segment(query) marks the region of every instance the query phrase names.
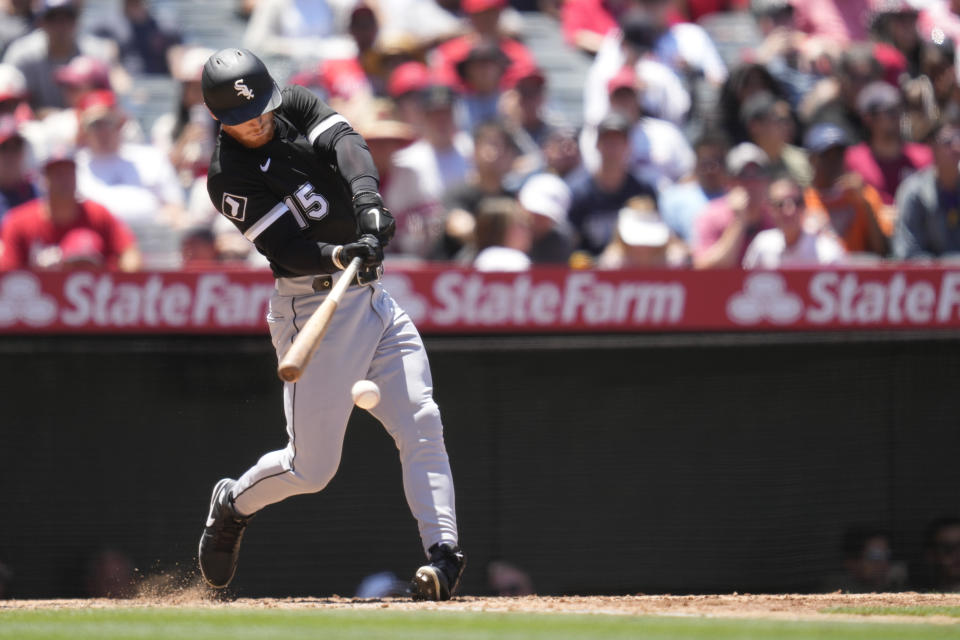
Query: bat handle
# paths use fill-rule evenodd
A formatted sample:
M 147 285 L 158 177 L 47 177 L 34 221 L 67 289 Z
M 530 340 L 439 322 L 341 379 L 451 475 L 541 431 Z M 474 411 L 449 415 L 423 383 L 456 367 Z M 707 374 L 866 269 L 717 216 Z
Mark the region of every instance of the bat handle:
M 332 318 L 346 290 L 355 279 L 362 261 L 360 257 L 354 257 L 344 270 L 340 278 L 297 336 L 278 366 L 278 376 L 286 382 L 296 382 L 300 377 L 324 336 Z

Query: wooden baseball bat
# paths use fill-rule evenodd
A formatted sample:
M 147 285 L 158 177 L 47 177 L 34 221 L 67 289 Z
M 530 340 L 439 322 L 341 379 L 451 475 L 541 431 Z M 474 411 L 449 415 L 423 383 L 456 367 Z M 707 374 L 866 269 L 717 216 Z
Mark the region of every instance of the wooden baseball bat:
M 332 318 L 346 289 L 355 279 L 361 263 L 361 258 L 355 256 L 344 270 L 341 276 L 330 291 L 326 298 L 312 315 L 298 335 L 278 366 L 278 377 L 287 382 L 294 382 L 298 380 L 312 357 L 325 334 Z

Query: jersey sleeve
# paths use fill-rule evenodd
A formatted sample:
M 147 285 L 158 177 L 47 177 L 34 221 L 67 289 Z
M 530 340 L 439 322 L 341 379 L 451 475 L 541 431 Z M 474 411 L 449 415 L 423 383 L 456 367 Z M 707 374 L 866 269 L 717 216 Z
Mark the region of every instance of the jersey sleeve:
M 351 193 L 355 195 L 364 192 L 376 192 L 379 188 L 379 177 L 365 141 L 352 127 L 345 117 L 338 113 L 304 87 L 294 85 L 284 89 L 282 113 L 308 140 L 318 155 L 326 162 L 336 167 Z

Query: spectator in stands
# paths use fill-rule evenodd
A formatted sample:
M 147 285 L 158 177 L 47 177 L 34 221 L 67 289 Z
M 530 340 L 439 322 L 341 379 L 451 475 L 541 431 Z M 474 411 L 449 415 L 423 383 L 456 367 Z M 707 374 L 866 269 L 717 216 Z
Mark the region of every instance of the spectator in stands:
M 633 199 L 618 212 L 615 233 L 597 260 L 597 267 L 603 269 L 658 269 L 681 266 L 681 263 L 671 256 L 670 250 L 671 236 L 670 230 L 658 215 L 653 200 L 648 197 L 639 197 Z
M 111 14 L 93 30 L 96 35 L 115 42 L 119 52 L 119 62 L 126 71 L 132 74 L 166 75 L 170 72 L 171 66 L 170 55 L 175 46 L 181 44 L 182 38 L 173 25 L 160 23 L 151 13 L 146 0 L 122 0 L 122 10 Z
M 856 103 L 862 89 L 871 83 L 883 80 L 883 68 L 876 55 L 876 45 L 869 43 L 855 43 L 844 50 L 834 74 L 818 83 L 804 101 L 800 108 L 800 118 L 810 125 L 823 122 L 829 122 L 845 129 L 850 139 L 855 143 L 869 139 L 869 134 Z
M 695 223 L 694 242 L 692 249 L 694 267 L 702 269 L 738 267 L 742 264 L 747 248 L 759 232 L 774 227 L 768 201 L 768 188 L 771 181 L 769 170 L 770 161 L 764 152 L 752 143 L 744 142 L 730 150 L 725 158 L 727 172 L 732 178 L 732 189 L 726 196 L 712 200 L 698 217 Z
M 694 148 L 696 158 L 693 175 L 687 180 L 678 183 L 660 192 L 659 197 L 659 207 L 661 216 L 672 232 L 688 245 L 694 245 L 694 228 L 696 219 L 709 202 L 726 194 L 729 188 L 729 178 L 725 166 L 725 157 L 730 148 L 728 136 L 716 131 L 708 131 L 700 136 L 695 143 Z
M 415 128 L 420 136 L 426 134 L 426 120 L 422 98 L 425 91 L 433 85 L 433 80 L 429 68 L 421 62 L 415 61 L 409 61 L 399 65 L 391 72 L 387 85 L 387 94 L 393 102 L 395 118 Z
M 521 154 L 515 164 L 515 171 L 522 175 L 528 175 L 544 168 L 543 147 L 550 133 L 563 123 L 546 109 L 546 77 L 538 67 L 532 67 L 518 74 L 518 80 L 514 87 L 502 96 L 498 110 Z
M 39 195 L 37 186 L 27 172 L 26 159 L 26 140 L 19 131 L 17 123 L 13 116 L 0 116 L 0 220 L 12 208 L 34 199 Z
M 927 578 L 923 586 L 932 591 L 943 592 L 960 592 L 960 518 L 950 516 L 939 518 L 930 523 L 927 527 L 924 534 L 924 550 L 927 574 Z
M 643 11 L 627 11 L 620 19 L 618 28 L 607 35 L 603 48 L 591 66 L 585 79 L 584 102 L 584 121 L 588 127 L 593 127 L 610 110 L 609 89 L 611 81 L 626 70 L 632 70 L 643 114 L 667 120 L 679 126 L 685 123 L 691 107 L 691 99 L 689 89 L 677 72 L 656 56 L 655 48 L 664 37 L 663 26 L 656 18 Z
M 567 0 L 561 4 L 561 19 L 564 37 L 567 43 L 590 55 L 595 55 L 599 50 L 606 35 L 618 26 L 618 18 L 631 4 L 630 0 Z
M 381 119 L 375 119 L 357 126 L 366 141 L 379 175 L 381 195 L 396 220 L 396 234 L 386 251 L 413 257 L 425 258 L 431 255 L 443 232 L 443 206 L 441 201 L 421 186 L 420 175 L 413 169 L 395 164 L 397 152 L 413 143 L 415 135 L 411 127 L 401 122 Z
M 631 122 L 619 112 L 613 111 L 597 127 L 596 149 L 599 156 L 599 163 L 595 171 L 589 174 L 579 175 L 571 185 L 573 196 L 569 218 L 579 237 L 579 248 L 594 256 L 598 255 L 611 240 L 619 211 L 629 199 L 641 195 L 655 196 L 654 187 L 637 179 L 630 171 L 630 158 L 631 148 L 629 142 Z
M 812 232 L 804 229 L 805 207 L 803 192 L 799 184 L 789 177 L 782 177 L 770 183 L 768 200 L 775 227 L 759 232 L 748 246 L 742 265 L 746 269 L 760 268 L 771 269 L 790 267 L 808 267 L 837 263 L 842 257 L 845 251 L 831 233 Z
M 828 123 L 822 123 L 810 128 L 804 139 L 804 145 L 807 150 L 814 173 L 811 185 L 805 190 L 805 202 L 809 221 L 814 228 L 831 230 L 841 242 L 848 253 L 869 253 L 885 256 L 888 249 L 887 237 L 879 224 L 879 212 L 883 205 L 879 195 L 873 187 L 864 183 L 859 174 L 846 171 L 844 163 L 845 153 L 851 142 L 847 132 L 839 126 Z
M 0 4 L 0 57 L 2 57 L 9 44 L 16 39 L 28 33 L 34 26 L 33 0 L 7 0 Z
M 904 56 L 906 64 L 906 72 L 911 78 L 919 74 L 920 40 L 917 28 L 918 16 L 918 9 L 906 0 L 874 0 L 869 16 L 868 22 L 870 33 L 874 40 L 889 44 L 895 48 Z
M 215 52 L 205 48 L 196 47 L 185 50 L 178 58 L 173 76 L 178 82 L 175 104 L 172 111 L 161 116 L 155 121 L 150 133 L 153 146 L 166 154 L 177 173 L 181 186 L 189 192 L 197 176 L 206 174 L 219 125 L 210 115 L 204 103 L 201 88 L 201 76 L 204 63 Z
M 903 123 L 904 138 L 913 141 L 925 141 L 942 120 L 955 118 L 960 109 L 958 102 L 958 82 L 955 62 L 956 54 L 954 41 L 938 31 L 936 40 L 921 40 L 919 48 L 919 75 L 903 82 L 905 118 Z
M 902 182 L 896 194 L 896 208 L 898 216 L 892 241 L 893 255 L 898 259 L 955 257 L 960 256 L 960 149 L 960 127 L 955 123 L 948 123 L 932 133 L 933 166 L 915 173 Z
M 769 93 L 778 98 L 785 97 L 778 82 L 763 65 L 755 63 L 746 63 L 733 68 L 728 78 L 721 88 L 719 99 L 719 125 L 729 135 L 732 143 L 736 144 L 748 140 L 749 136 L 740 114 L 744 102 L 753 96 L 764 92 Z
M 892 547 L 889 533 L 877 527 L 856 525 L 848 528 L 843 533 L 841 548 L 843 559 L 843 572 L 828 579 L 824 586 L 825 591 L 834 591 L 841 590 L 846 593 L 869 593 L 897 591 L 903 588 L 907 570 L 903 565 L 892 561 Z
M 477 42 L 465 57 L 456 64 L 460 86 L 464 89 L 459 102 L 458 125 L 460 129 L 472 132 L 480 123 L 499 118 L 498 108 L 501 96 L 501 80 L 510 61 L 493 42 Z
M 472 267 L 480 271 L 525 271 L 533 264 L 528 254 L 531 244 L 530 222 L 526 213 L 513 198 L 488 198 L 481 203 L 477 214 L 475 236 L 475 256 L 472 261 Z
M 94 91 L 85 96 L 78 107 L 82 146 L 77 155 L 77 183 L 80 194 L 102 204 L 134 230 L 150 264 L 162 254 L 176 254 L 178 242 L 174 236 L 176 231 L 186 225 L 183 190 L 172 165 L 164 153 L 151 146 L 124 142 L 121 133 L 126 118 L 117 105 L 115 94 L 108 91 Z
M 495 122 L 481 124 L 473 133 L 473 172 L 464 183 L 448 191 L 444 198 L 446 213 L 444 236 L 437 257 L 449 259 L 455 256 L 473 235 L 476 216 L 482 201 L 487 198 L 503 196 L 512 197 L 513 193 L 504 182 L 516 156 L 516 150 L 508 133 L 502 124 Z
M 751 53 L 754 62 L 762 64 L 779 83 L 792 107 L 797 108 L 806 95 L 812 90 L 818 80 L 828 72 L 833 60 L 840 57 L 841 49 L 840 43 L 827 39 L 810 37 L 796 26 L 794 7 L 790 0 L 751 0 L 750 9 L 763 39 Z
M 562 178 L 569 184 L 577 179 L 577 177 L 585 172 L 582 164 L 578 141 L 577 131 L 568 127 L 559 127 L 549 134 L 543 144 L 543 152 L 545 164 L 545 171 L 552 173 Z
M 845 154 L 847 167 L 861 176 L 865 182 L 876 189 L 885 205 L 892 205 L 895 193 L 902 180 L 914 172 L 930 165 L 933 161 L 931 150 L 927 145 L 904 141 L 901 130 L 901 122 L 903 114 L 903 104 L 899 90 L 884 82 L 877 82 L 866 86 L 861 92 L 857 102 L 858 109 L 869 132 L 869 137 L 866 142 L 850 147 Z M 890 221 L 887 228 L 891 229 L 895 215 L 884 210 L 884 217 Z
M 49 140 L 55 140 L 65 144 L 76 145 L 79 136 L 77 105 L 86 94 L 94 90 L 111 90 L 110 71 L 109 66 L 101 60 L 88 56 L 75 56 L 69 63 L 56 70 L 55 77 L 68 106 L 63 109 L 51 111 L 42 119 L 42 135 Z M 125 126 L 124 135 L 125 139 L 142 141 L 142 132 L 136 122 L 128 122 Z M 29 131 L 33 133 L 32 126 Z
M 77 26 L 79 14 L 78 0 L 43 0 L 38 13 L 39 28 L 11 43 L 4 56 L 3 62 L 16 66 L 26 77 L 30 104 L 35 111 L 64 108 L 68 105 L 56 78 L 56 70 L 78 55 L 87 55 L 107 61 L 111 60 L 109 42 L 87 35 L 78 35 Z
M 469 135 L 457 129 L 454 116 L 457 94 L 452 87 L 441 85 L 429 85 L 420 90 L 418 82 L 398 97 L 407 105 L 403 112 L 407 113 L 407 123 L 412 126 L 420 136 L 416 142 L 397 153 L 394 159 L 395 164 L 416 173 L 421 186 L 431 197 L 442 201 L 445 194 L 466 182 L 472 168 L 473 144 Z
M 466 13 L 469 23 L 469 33 L 443 43 L 434 50 L 430 63 L 441 81 L 452 83 L 461 88 L 457 65 L 467 57 L 477 44 L 484 43 L 492 46 L 503 54 L 508 61 L 500 80 L 502 90 L 512 88 L 516 81 L 518 72 L 535 65 L 535 60 L 531 52 L 519 41 L 504 34 L 501 29 L 501 15 L 507 4 L 507 0 L 461 0 L 460 7 Z
M 308 3 L 295 0 L 258 0 L 252 12 L 243 40 L 243 46 L 262 56 L 282 56 L 296 61 L 351 58 L 357 53 L 354 41 L 338 29 L 339 24 L 346 24 L 345 16 L 338 16 L 336 9 L 347 9 L 326 0 L 312 0 Z
M 26 203 L 9 211 L 3 219 L 0 235 L 4 251 L 0 255 L 0 270 L 29 269 L 55 269 L 68 267 L 63 258 L 76 258 L 78 254 L 100 259 L 106 268 L 134 271 L 140 267 L 141 259 L 135 239 L 129 228 L 102 206 L 92 201 L 77 199 L 76 167 L 71 150 L 56 147 L 51 150 L 43 163 L 44 196 Z M 93 232 L 94 239 L 87 233 L 72 233 L 79 231 Z
M 215 235 L 209 225 L 202 225 L 186 230 L 181 238 L 180 246 L 181 258 L 181 268 L 202 270 L 220 267 L 220 258 Z
M 812 170 L 804 150 L 791 144 L 795 133 L 795 124 L 789 104 L 786 100 L 779 99 L 767 92 L 761 92 L 747 99 L 741 107 L 741 119 L 748 133 L 749 140 L 761 148 L 771 160 L 770 168 L 772 176 L 788 176 L 803 186 L 808 186 L 812 176 Z
M 532 237 L 531 246 L 528 253 L 532 263 L 566 265 L 574 247 L 573 234 L 568 222 L 568 214 L 572 197 L 569 187 L 560 177 L 547 173 L 539 173 L 528 178 L 519 192 L 518 201 L 528 215 Z

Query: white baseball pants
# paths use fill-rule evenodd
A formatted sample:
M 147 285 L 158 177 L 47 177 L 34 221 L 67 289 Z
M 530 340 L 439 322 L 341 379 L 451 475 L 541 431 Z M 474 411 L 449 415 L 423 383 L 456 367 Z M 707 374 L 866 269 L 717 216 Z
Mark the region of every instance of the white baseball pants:
M 404 490 L 410 510 L 417 520 L 424 550 L 438 542 L 458 543 L 454 490 L 439 410 L 432 396 L 432 379 L 424 346 L 415 325 L 379 282 L 364 286 L 350 286 L 345 293 L 323 340 L 297 383 L 284 383 L 284 407 L 289 441 L 286 448 L 268 453 L 240 477 L 234 488 L 235 508 L 245 516 L 293 495 L 321 491 L 338 470 L 346 427 L 353 405 L 350 388 L 359 379 L 373 380 L 381 390 L 381 402 L 369 412 L 382 423 L 399 448 Z M 279 362 L 300 329 L 327 295 L 312 292 L 311 277 L 279 279 L 277 293 L 271 298 L 268 322 Z

